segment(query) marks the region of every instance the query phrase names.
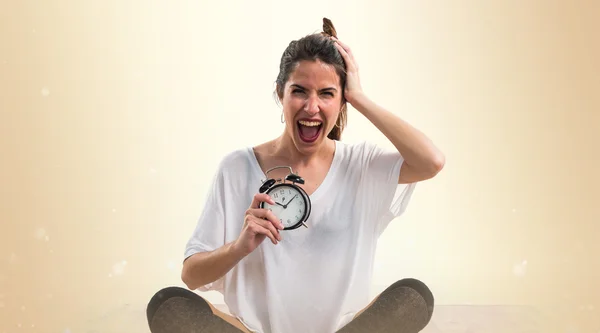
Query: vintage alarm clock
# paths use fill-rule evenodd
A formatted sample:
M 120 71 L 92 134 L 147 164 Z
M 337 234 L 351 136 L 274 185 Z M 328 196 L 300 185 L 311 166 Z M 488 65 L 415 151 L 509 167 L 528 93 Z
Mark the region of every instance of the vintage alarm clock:
M 304 184 L 304 179 L 294 173 L 291 167 L 283 166 L 277 166 L 266 171 L 267 179 L 263 183 L 259 190 L 260 193 L 267 193 L 275 202 L 275 206 L 265 202 L 261 202 L 259 207 L 265 209 L 271 210 L 277 218 L 279 218 L 284 227 L 284 230 L 292 230 L 303 226 L 309 228 L 305 223 L 309 217 L 311 212 L 311 202 L 309 197 L 303 189 L 295 184 Z M 268 173 L 279 168 L 287 168 L 291 171 L 285 178 L 276 180 L 268 178 Z

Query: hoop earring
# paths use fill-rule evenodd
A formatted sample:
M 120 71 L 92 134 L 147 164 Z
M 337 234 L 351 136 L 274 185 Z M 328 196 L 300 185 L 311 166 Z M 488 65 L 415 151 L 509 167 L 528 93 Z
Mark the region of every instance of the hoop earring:
M 283 110 L 281 114 L 281 122 L 282 124 L 286 122 L 285 121 Z

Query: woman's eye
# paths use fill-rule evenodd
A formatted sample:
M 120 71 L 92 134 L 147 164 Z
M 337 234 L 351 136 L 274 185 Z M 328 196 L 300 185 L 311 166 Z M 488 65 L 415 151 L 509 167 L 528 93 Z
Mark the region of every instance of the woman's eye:
M 294 94 L 305 94 L 305 91 L 300 89 L 293 89 L 292 92 Z M 323 92 L 322 94 L 326 95 L 330 97 L 332 97 L 334 96 L 333 92 Z

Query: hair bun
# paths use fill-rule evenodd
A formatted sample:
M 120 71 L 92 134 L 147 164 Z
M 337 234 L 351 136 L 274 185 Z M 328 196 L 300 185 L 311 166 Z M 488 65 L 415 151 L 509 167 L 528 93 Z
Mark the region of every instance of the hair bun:
M 337 33 L 334 26 L 333 25 L 332 21 L 327 18 L 323 18 L 323 33 L 330 36 L 338 38 L 337 37 Z

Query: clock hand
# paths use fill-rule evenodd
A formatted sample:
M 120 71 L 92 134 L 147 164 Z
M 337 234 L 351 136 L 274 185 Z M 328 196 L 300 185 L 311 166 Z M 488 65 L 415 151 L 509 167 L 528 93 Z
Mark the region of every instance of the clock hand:
M 297 193 L 293 198 L 288 201 L 284 206 L 283 204 L 284 209 L 288 207 L 287 206 L 297 197 Z
M 275 202 L 276 204 L 285 208 L 286 208 L 287 205 L 284 205 L 278 202 Z

